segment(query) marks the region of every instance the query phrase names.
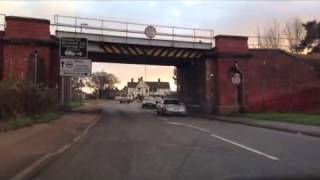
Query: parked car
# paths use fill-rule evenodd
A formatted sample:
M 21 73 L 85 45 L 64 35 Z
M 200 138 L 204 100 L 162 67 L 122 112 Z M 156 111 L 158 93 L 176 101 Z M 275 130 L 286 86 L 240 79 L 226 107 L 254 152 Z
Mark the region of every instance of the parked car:
M 130 96 L 122 96 L 119 98 L 119 102 L 122 104 L 123 103 L 129 103 L 133 102 L 133 98 Z
M 162 99 L 161 97 L 156 97 L 154 98 L 156 103 L 156 104 L 160 103 Z
M 119 101 L 121 97 L 122 96 L 116 96 L 114 99 L 114 100 Z
M 144 97 L 142 103 L 142 108 L 156 108 L 156 102 L 154 98 L 152 97 Z
M 186 116 L 186 112 L 187 113 L 185 105 L 179 100 L 175 98 L 164 98 L 161 102 L 157 104 L 157 115 L 179 115 Z

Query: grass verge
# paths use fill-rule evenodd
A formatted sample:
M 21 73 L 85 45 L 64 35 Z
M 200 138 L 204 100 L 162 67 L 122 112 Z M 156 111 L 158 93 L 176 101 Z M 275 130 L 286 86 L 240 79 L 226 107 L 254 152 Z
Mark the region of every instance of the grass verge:
M 48 123 L 56 119 L 57 119 L 63 115 L 63 112 L 48 112 L 43 114 L 35 115 L 31 116 L 21 117 L 8 121 L 7 127 L 9 131 L 11 129 L 16 129 L 28 126 L 32 126 L 33 124 L 44 123 Z
M 83 105 L 82 101 L 73 101 L 71 102 L 70 103 L 70 108 L 73 109 L 74 109 Z
M 320 115 L 316 114 L 308 114 L 288 113 L 246 113 L 244 114 L 239 114 L 233 115 L 231 116 L 238 117 L 244 117 L 257 120 L 264 120 L 275 121 L 292 123 L 308 125 L 315 125 L 320 126 Z

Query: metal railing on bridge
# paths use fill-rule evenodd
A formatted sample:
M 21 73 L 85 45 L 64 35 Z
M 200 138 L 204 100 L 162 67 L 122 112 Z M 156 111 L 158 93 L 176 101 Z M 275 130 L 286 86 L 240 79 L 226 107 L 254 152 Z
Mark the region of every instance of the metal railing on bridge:
M 117 36 L 129 38 L 138 38 L 149 39 L 145 33 L 145 28 L 150 24 L 133 23 L 100 19 L 86 18 L 68 16 L 54 15 L 54 22 L 51 26 L 51 30 L 58 30 L 62 31 L 84 33 L 104 35 Z M 198 43 L 202 43 L 211 44 L 213 48 L 215 46 L 214 31 L 205 29 L 195 29 L 189 28 L 168 26 L 158 25 L 150 25 L 157 29 L 156 36 L 152 39 L 161 40 L 180 41 Z M 299 42 L 294 39 L 289 39 L 285 37 L 268 37 L 248 36 L 248 48 L 265 49 L 280 49 L 292 52 L 292 47 Z M 5 18 L 6 14 L 0 14 L 0 30 L 4 30 L 6 26 Z
M 152 39 L 160 40 L 179 41 L 189 42 L 196 43 L 205 43 L 214 45 L 214 31 L 205 29 L 196 29 L 180 27 L 175 27 L 159 25 L 146 24 L 125 22 L 108 20 L 76 17 L 55 15 L 54 18 L 54 25 L 56 30 L 60 31 L 64 31 L 80 33 L 96 34 L 114 36 L 118 36 L 128 38 L 141 38 L 148 39 L 151 37 L 147 37 L 145 33 L 146 27 L 151 26 L 156 29 L 156 35 Z
M 6 23 L 5 22 L 5 14 L 0 14 L 0 30 L 4 30 L 5 28 Z

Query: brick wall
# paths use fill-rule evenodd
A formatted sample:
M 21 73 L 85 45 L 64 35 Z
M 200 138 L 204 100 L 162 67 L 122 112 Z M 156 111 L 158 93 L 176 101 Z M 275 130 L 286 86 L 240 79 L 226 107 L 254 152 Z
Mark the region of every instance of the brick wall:
M 50 48 L 50 60 L 49 67 L 50 67 L 48 72 L 49 74 L 49 87 L 53 88 L 57 88 L 59 83 L 60 78 L 59 73 L 59 65 L 60 67 L 59 61 L 59 47 L 57 46 L 55 46 Z M 53 37 L 53 40 L 55 40 L 57 44 L 59 40 Z
M 261 111 L 300 112 L 320 112 L 320 80 L 319 71 L 318 73 L 309 65 L 304 63 L 303 60 L 299 59 L 279 50 L 251 50 L 252 56 L 248 61 L 247 68 L 245 69 L 246 77 L 246 91 L 247 107 L 248 111 L 256 112 Z
M 50 70 L 51 56 L 52 56 L 50 51 L 51 47 L 52 40 L 50 34 L 50 23 L 48 20 L 28 18 L 20 17 L 8 16 L 5 18 L 6 22 L 6 27 L 2 43 L 3 41 L 3 79 L 18 79 L 33 80 L 34 78 L 35 67 L 34 58 L 34 52 L 37 51 L 38 53 L 38 75 L 39 73 L 38 81 L 49 83 L 51 76 Z
M 205 61 L 201 60 L 202 61 L 193 62 L 187 65 L 182 66 L 178 68 L 178 80 L 180 87 L 179 92 L 178 92 L 180 97 L 186 104 L 189 109 L 192 109 L 196 111 L 203 110 L 206 108 L 206 90 L 205 65 Z
M 216 91 L 214 101 L 218 108 L 218 112 L 224 113 L 235 112 L 239 112 L 239 107 L 237 107 L 237 100 L 239 88 L 234 85 L 231 80 L 232 74 L 230 71 L 236 64 L 242 75 L 243 80 L 240 87 L 242 100 L 241 104 L 245 111 L 252 112 L 320 112 L 320 71 L 317 72 L 312 66 L 308 64 L 303 60 L 293 56 L 283 51 L 279 50 L 256 49 L 246 50 L 247 46 L 247 39 L 234 37 L 234 45 L 231 36 L 221 36 L 218 42 L 217 40 L 215 52 L 217 54 L 215 68 L 215 77 Z
M 216 67 L 217 71 L 216 72 L 217 96 L 218 112 L 220 112 L 225 113 L 239 111 L 236 109 L 235 102 L 235 93 L 236 89 L 234 85 L 232 84 L 231 79 L 232 73 L 231 75 L 230 70 L 233 66 L 234 65 L 234 61 L 229 58 L 218 58 L 217 61 Z
M 3 78 L 3 43 L 4 42 L 0 41 L 0 80 L 4 79 Z M 4 31 L 0 31 L 0 38 L 4 36 Z
M 215 36 L 215 43 L 216 45 L 215 50 L 220 53 L 248 53 L 248 47 L 247 43 L 248 37 L 236 36 L 231 36 L 221 35 L 217 35 L 219 36 Z
M 34 63 L 33 59 L 34 57 L 33 55 L 35 50 L 39 51 L 38 52 L 38 62 L 43 61 L 44 65 L 44 72 L 42 77 L 41 78 L 46 81 L 48 81 L 49 73 L 49 55 L 50 49 L 47 47 L 35 46 L 31 46 L 12 44 L 5 44 L 4 49 L 3 56 L 4 60 L 3 65 L 4 69 L 3 70 L 3 75 L 4 79 L 25 79 L 32 80 L 34 69 Z
M 49 40 L 50 38 L 50 27 L 49 29 L 50 22 L 49 20 L 20 17 L 10 16 L 6 16 L 5 20 L 6 22 L 5 36 L 8 37 L 20 38 L 45 40 Z

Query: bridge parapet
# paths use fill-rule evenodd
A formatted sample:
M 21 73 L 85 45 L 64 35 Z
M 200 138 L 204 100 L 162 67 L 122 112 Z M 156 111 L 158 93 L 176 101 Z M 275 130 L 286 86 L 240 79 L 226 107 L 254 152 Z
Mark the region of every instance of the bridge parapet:
M 3 31 L 5 27 L 6 24 L 5 19 L 5 14 L 0 14 L 0 31 Z
M 214 46 L 214 31 L 205 29 L 195 29 L 182 27 L 178 27 L 158 25 L 152 25 L 137 23 L 130 23 L 126 22 L 116 21 L 97 19 L 55 15 L 54 20 L 54 26 L 56 27 L 56 31 L 63 31 L 68 32 L 90 34 L 107 36 L 111 36 L 123 38 L 128 38 L 153 40 L 170 41 L 174 43 L 185 42 L 196 44 L 206 44 Z M 151 26 L 155 28 L 156 32 L 155 36 L 151 38 L 146 36 L 146 27 Z

